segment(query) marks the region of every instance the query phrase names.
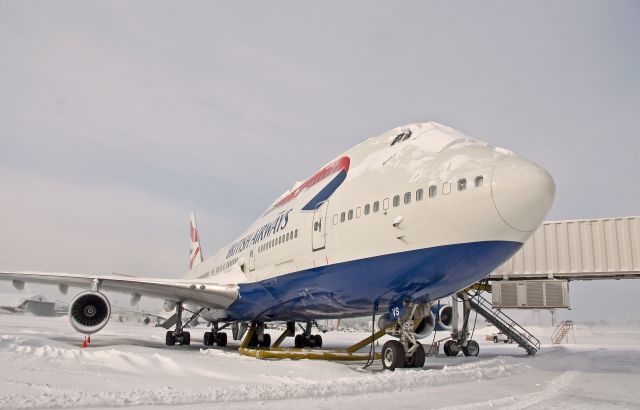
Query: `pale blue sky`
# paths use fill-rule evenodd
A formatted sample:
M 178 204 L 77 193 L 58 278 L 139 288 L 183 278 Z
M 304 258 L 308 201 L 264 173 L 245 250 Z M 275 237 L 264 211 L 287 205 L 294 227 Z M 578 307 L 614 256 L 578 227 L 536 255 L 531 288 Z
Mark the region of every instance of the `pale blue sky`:
M 640 1 L 299 2 L 123 2 L 37 2 L 0 0 L 0 246 L 0 268 L 168 276 L 184 272 L 188 255 L 187 216 L 192 208 L 198 213 L 205 256 L 240 233 L 277 196 L 296 180 L 304 179 L 336 155 L 368 137 L 405 123 L 435 120 L 495 145 L 503 146 L 546 167 L 555 178 L 558 192 L 550 219 L 640 215 L 637 165 L 640 152 Z M 601 284 L 621 310 L 639 312 L 629 301 L 640 286 L 638 282 Z M 599 312 L 590 301 L 596 296 L 592 286 L 573 286 L 573 304 L 585 312 Z

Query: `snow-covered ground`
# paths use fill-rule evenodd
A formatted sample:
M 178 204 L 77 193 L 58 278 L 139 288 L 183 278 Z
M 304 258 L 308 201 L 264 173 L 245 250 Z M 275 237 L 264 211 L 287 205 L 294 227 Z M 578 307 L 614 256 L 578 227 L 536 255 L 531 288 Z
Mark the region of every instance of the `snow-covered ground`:
M 0 408 L 53 408 L 57 407 L 96 408 L 120 406 L 207 408 L 216 407 L 236 409 L 271 408 L 375 409 L 380 408 L 640 408 L 640 327 L 577 327 L 575 334 L 576 343 L 554 346 L 548 344 L 551 328 L 530 328 L 543 342 L 543 349 L 534 357 L 528 357 L 515 345 L 496 345 L 483 341 L 492 328 L 476 329 L 476 338 L 481 346 L 480 357 L 429 357 L 424 369 L 405 369 L 384 373 L 378 363 L 366 370 L 362 370 L 363 363 L 342 363 L 302 360 L 261 360 L 240 356 L 232 347 L 227 349 L 202 349 L 200 345 L 203 329 L 192 329 L 192 347 L 165 347 L 164 329 L 111 321 L 102 332 L 94 336 L 89 349 L 80 348 L 81 337 L 71 329 L 66 318 L 43 318 L 25 315 L 0 314 Z M 331 332 L 324 335 L 325 346 L 345 346 L 368 335 L 364 333 Z

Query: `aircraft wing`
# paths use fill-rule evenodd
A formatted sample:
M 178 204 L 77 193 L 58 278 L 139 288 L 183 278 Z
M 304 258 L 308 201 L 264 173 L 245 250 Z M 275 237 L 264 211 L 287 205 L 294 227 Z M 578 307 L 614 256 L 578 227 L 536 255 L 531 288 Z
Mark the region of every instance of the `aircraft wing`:
M 98 290 L 107 290 L 130 295 L 145 296 L 177 302 L 193 303 L 204 307 L 217 308 L 224 308 L 230 306 L 238 297 L 239 293 L 237 285 L 223 285 L 197 279 L 187 280 L 158 279 L 123 276 L 115 276 L 83 275 L 67 273 L 27 272 L 0 272 L 0 280 L 11 280 L 17 289 L 23 289 L 25 282 L 29 282 L 58 285 L 61 292 L 66 293 L 67 287 L 76 287 L 90 289 L 97 287 Z

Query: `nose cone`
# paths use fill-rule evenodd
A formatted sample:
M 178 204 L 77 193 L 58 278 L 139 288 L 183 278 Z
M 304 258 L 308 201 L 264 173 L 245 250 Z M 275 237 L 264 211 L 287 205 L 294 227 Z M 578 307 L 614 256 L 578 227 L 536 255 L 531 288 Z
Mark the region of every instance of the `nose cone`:
M 540 225 L 550 209 L 555 195 L 555 184 L 549 173 L 532 162 L 513 156 L 506 156 L 498 162 L 494 170 L 491 187 L 493 201 L 498 213 L 507 225 L 516 230 L 524 232 L 534 231 Z

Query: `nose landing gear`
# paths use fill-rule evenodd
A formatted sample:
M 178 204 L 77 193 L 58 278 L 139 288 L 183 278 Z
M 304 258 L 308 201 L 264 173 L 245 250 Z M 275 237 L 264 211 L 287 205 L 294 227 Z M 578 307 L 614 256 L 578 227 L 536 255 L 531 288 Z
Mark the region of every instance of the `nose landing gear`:
M 422 320 L 426 320 L 425 315 L 421 312 L 417 312 L 418 309 L 424 310 L 424 306 L 412 304 L 407 307 L 411 307 L 411 314 L 407 316 L 413 319 L 405 319 L 401 317 L 397 318 L 397 323 L 393 324 L 388 332 L 400 339 L 388 341 L 382 346 L 381 359 L 383 368 L 393 371 L 397 368 L 423 368 L 426 358 L 426 353 L 421 343 L 416 340 L 415 328 L 419 328 Z M 430 309 L 427 303 L 425 308 Z

